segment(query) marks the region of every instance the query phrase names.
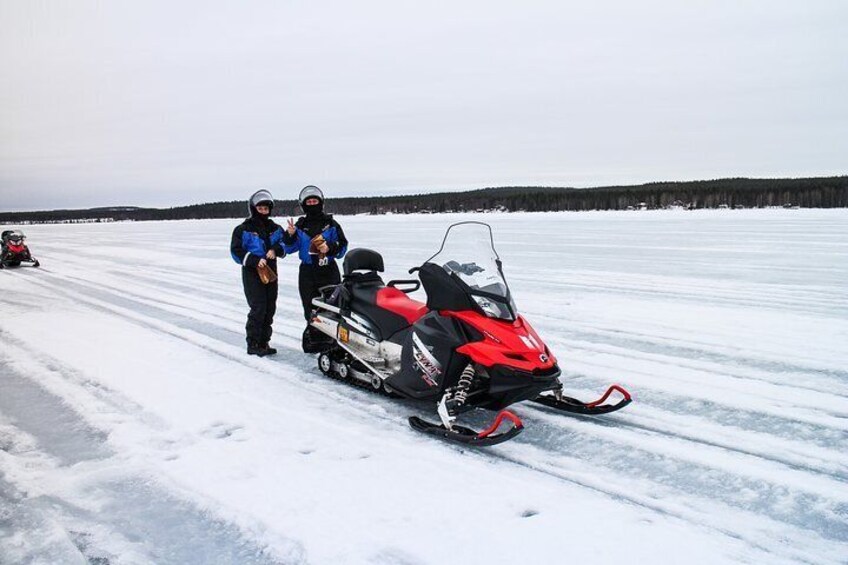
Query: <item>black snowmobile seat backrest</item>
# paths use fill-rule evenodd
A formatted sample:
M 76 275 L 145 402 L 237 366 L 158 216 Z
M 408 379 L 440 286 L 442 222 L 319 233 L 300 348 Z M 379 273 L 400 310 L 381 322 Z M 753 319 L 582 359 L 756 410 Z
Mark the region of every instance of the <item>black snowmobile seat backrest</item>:
M 380 287 L 384 286 L 384 282 L 378 273 L 384 270 L 383 260 L 380 254 L 375 251 L 364 248 L 357 248 L 348 252 L 344 258 L 343 267 L 344 275 L 343 279 L 345 284 L 349 287 L 355 296 L 357 293 L 352 289 L 356 288 L 361 289 L 367 287 Z
M 351 275 L 356 271 L 360 270 L 384 272 L 384 264 L 382 256 L 378 252 L 364 248 L 356 248 L 348 252 L 345 256 L 343 263 L 343 270 L 345 277 Z
M 344 274 L 343 281 L 350 287 L 369 287 L 374 286 L 381 287 L 385 285 L 378 273 L 384 270 L 383 260 L 380 254 L 375 251 L 364 248 L 357 248 L 348 252 L 344 258 L 343 267 Z
M 374 271 L 369 271 L 367 272 L 354 272 L 348 275 L 344 275 L 343 280 L 344 284 L 349 287 L 369 287 L 374 286 L 381 287 L 385 286 L 383 279 Z

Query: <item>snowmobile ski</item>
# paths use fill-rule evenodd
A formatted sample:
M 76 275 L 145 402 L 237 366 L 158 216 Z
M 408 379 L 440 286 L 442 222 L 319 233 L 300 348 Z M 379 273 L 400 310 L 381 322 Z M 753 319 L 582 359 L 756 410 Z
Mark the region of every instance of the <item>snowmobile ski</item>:
M 622 387 L 618 385 L 612 385 L 608 389 L 598 400 L 587 403 L 561 394 L 561 390 L 556 392 L 552 395 L 540 395 L 531 401 L 563 411 L 576 414 L 591 415 L 607 414 L 621 409 L 628 405 L 632 400 L 630 393 Z M 614 404 L 603 404 L 614 392 L 618 392 L 623 396 L 622 400 Z
M 417 431 L 459 444 L 479 447 L 496 445 L 507 441 L 513 438 L 523 431 L 523 423 L 517 415 L 507 410 L 502 410 L 498 414 L 490 427 L 483 431 L 477 432 L 464 426 L 454 425 L 449 429 L 443 425 L 431 423 L 414 416 L 409 418 L 409 425 Z M 512 427 L 507 431 L 500 433 L 495 433 L 506 418 L 512 423 Z

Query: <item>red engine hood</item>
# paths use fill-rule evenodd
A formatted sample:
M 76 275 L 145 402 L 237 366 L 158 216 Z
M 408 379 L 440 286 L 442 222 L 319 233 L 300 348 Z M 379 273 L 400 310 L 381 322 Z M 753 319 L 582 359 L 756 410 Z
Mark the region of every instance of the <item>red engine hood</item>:
M 490 318 L 471 310 L 459 312 L 441 311 L 442 315 L 458 319 L 471 326 L 483 334 L 483 340 L 469 343 L 457 348 L 457 351 L 468 356 L 474 361 L 484 366 L 505 365 L 529 372 L 551 370 L 556 364 L 556 360 L 542 340 L 525 319 L 520 315 L 514 323 Z

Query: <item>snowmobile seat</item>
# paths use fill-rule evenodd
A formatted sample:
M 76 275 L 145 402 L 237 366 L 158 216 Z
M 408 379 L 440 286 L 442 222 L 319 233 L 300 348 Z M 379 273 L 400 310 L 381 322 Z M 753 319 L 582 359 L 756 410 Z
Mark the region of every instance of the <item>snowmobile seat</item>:
M 351 293 L 350 309 L 370 320 L 378 331 L 378 339 L 382 341 L 402 329 L 410 325 L 405 316 L 387 309 L 380 305 L 378 297 L 383 291 L 392 290 L 386 287 L 381 279 L 374 272 L 375 278 L 361 278 L 353 280 L 347 280 L 344 284 L 348 285 Z
M 383 280 L 378 273 L 384 270 L 383 258 L 375 251 L 363 248 L 358 248 L 348 252 L 345 257 L 343 266 L 344 274 L 343 283 L 347 289 L 350 297 L 349 308 L 369 319 L 378 331 L 380 340 L 385 339 L 410 325 L 428 311 L 425 305 L 409 298 L 400 290 L 386 286 Z
M 429 310 L 425 304 L 410 298 L 402 291 L 393 287 L 386 287 L 379 290 L 376 295 L 376 303 L 379 307 L 403 316 L 409 324 L 412 324 L 426 314 Z

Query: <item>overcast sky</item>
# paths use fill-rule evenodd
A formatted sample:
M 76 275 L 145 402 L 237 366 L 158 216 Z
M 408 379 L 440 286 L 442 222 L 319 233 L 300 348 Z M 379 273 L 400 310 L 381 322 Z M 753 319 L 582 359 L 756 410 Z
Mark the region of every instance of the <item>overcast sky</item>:
M 60 1 L 0 0 L 0 211 L 127 204 L 161 206 L 244 198 L 259 187 L 267 187 L 279 198 L 292 198 L 304 184 L 318 184 L 329 196 L 402 193 L 509 185 L 585 186 L 739 176 L 766 177 L 848 174 L 848 1 L 720 1 L 468 2 L 374 2 Z

